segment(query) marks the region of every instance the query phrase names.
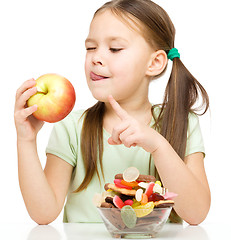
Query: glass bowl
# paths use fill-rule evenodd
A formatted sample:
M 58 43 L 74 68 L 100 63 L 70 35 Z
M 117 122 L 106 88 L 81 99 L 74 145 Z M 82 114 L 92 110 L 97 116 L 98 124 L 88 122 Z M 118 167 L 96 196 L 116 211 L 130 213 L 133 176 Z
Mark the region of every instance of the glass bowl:
M 133 218 L 130 220 L 134 221 L 132 226 L 127 227 L 123 220 L 121 216 L 121 210 L 118 208 L 107 208 L 97 207 L 103 221 L 107 229 L 113 238 L 151 238 L 156 237 L 156 234 L 161 230 L 163 226 L 166 222 L 170 214 L 172 207 L 162 208 L 154 208 L 152 212 L 142 217 L 137 217 L 135 223 Z M 136 216 L 143 216 L 144 209 L 136 209 Z

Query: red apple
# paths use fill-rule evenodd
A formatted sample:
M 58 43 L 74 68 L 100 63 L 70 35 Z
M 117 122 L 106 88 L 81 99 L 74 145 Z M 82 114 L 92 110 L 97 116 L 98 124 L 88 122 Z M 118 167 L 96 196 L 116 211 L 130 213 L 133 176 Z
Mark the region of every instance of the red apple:
M 39 77 L 36 81 L 37 93 L 30 98 L 27 102 L 28 107 L 37 104 L 38 108 L 33 114 L 37 119 L 48 122 L 52 123 L 57 122 L 63 119 L 70 113 L 74 106 L 76 97 L 74 88 L 70 82 L 70 81 L 63 77 L 57 74 L 46 74 Z

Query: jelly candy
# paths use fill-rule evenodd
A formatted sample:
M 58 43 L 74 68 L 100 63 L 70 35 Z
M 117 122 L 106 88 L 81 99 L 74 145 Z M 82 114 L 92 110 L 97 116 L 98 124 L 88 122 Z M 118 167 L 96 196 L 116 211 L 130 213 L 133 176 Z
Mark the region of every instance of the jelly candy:
M 130 182 L 126 182 L 125 180 L 121 180 L 121 184 L 122 184 L 126 186 L 133 187 L 137 187 L 138 186 L 138 182 L 134 181 Z
M 139 184 L 138 182 L 138 186 L 142 187 L 140 188 L 145 188 L 146 189 L 147 188 L 149 183 L 144 182 L 140 182 Z
M 133 167 L 130 167 L 126 169 L 123 173 L 123 180 L 125 180 L 127 182 L 132 182 L 136 180 L 139 176 L 139 170 L 137 168 Z
M 135 198 L 133 201 L 133 205 L 132 206 L 133 208 L 138 206 L 142 204 L 141 203 L 137 201 L 136 200 Z
M 178 194 L 171 192 L 166 192 L 164 196 L 163 197 L 164 199 L 171 200 L 177 196 L 178 196 Z
M 153 193 L 148 197 L 148 201 L 153 201 L 153 202 L 161 200 L 164 200 L 164 197 L 158 193 Z
M 139 202 L 140 202 L 142 198 L 143 190 L 142 189 L 138 189 L 136 192 L 135 199 Z
M 153 193 L 153 189 L 155 184 L 154 182 L 150 182 L 148 185 L 148 187 L 146 189 L 145 193 L 147 196 L 148 197 Z
M 160 181 L 156 181 L 155 184 L 159 184 L 157 185 L 162 186 Z
M 118 195 L 115 195 L 113 198 L 113 202 L 116 207 L 120 209 L 124 206 L 125 206 L 124 202 L 122 201 Z
M 153 211 L 154 206 L 154 202 L 151 201 L 144 205 L 140 205 L 136 207 L 133 208 L 136 214 L 136 216 L 140 218 L 141 217 L 143 217 L 149 214 Z
M 132 206 L 133 204 L 133 200 L 129 199 L 125 200 L 124 203 L 125 205 L 129 205 Z
M 119 179 L 114 179 L 114 184 L 115 182 L 116 187 L 123 188 L 127 189 L 132 190 L 132 188 L 133 187 L 124 185 L 120 182 L 123 180 Z
M 155 184 L 153 188 L 153 192 L 158 192 L 156 193 L 162 194 L 162 188 L 158 183 L 156 184 Z
M 143 194 L 142 195 L 141 204 L 144 205 L 147 203 L 148 203 L 148 197 L 145 193 Z
M 101 203 L 104 201 L 104 197 L 103 199 L 102 194 L 96 193 L 93 198 L 92 200 L 94 205 L 97 207 L 100 207 Z
M 121 210 L 121 217 L 124 223 L 128 228 L 132 228 L 135 227 L 137 219 L 137 218 L 136 214 L 134 210 L 130 205 L 128 205 L 124 206 Z

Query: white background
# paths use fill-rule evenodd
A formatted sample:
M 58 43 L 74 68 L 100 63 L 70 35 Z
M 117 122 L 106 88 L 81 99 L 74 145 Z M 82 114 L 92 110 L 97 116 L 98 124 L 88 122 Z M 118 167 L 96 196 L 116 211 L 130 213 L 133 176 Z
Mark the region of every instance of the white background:
M 58 73 L 69 79 L 75 87 L 77 99 L 75 109 L 87 108 L 95 102 L 91 95 L 85 82 L 84 67 L 85 48 L 84 41 L 87 36 L 89 24 L 95 10 L 103 4 L 105 0 L 86 0 L 82 1 L 66 0 L 19 0 L 0 0 L 0 79 L 1 83 L 0 100 L 0 135 L 1 139 L 0 146 L 0 222 L 11 223 L 27 223 L 32 222 L 26 210 L 20 191 L 18 183 L 16 141 L 16 135 L 13 116 L 15 93 L 17 88 L 26 80 L 32 77 L 36 78 L 45 73 Z M 230 135 L 231 131 L 229 119 L 230 87 L 230 60 L 231 52 L 230 47 L 231 37 L 229 24 L 231 21 L 229 1 L 197 0 L 192 1 L 176 0 L 168 0 L 162 1 L 158 0 L 157 2 L 168 12 L 176 28 L 176 40 L 175 45 L 181 53 L 181 60 L 191 72 L 202 84 L 206 89 L 210 97 L 210 111 L 200 119 L 206 150 L 206 156 L 205 163 L 212 194 L 212 203 L 210 212 L 205 222 L 228 221 L 230 217 L 229 201 L 230 197 L 230 143 Z M 170 64 L 164 77 L 152 84 L 150 88 L 150 101 L 154 103 L 161 102 L 165 85 L 169 76 Z M 52 126 L 52 124 L 45 124 L 38 136 L 38 149 L 43 167 L 45 163 L 45 149 Z M 62 223 L 62 214 L 54 221 Z M 224 200 L 229 202 L 220 204 Z

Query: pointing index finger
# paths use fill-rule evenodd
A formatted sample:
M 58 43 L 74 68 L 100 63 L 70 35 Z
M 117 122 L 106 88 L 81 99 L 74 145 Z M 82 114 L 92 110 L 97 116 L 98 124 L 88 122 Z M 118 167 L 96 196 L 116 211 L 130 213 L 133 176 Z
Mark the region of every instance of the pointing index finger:
M 109 102 L 114 110 L 121 120 L 123 120 L 127 119 L 129 115 L 128 114 L 119 104 L 113 97 L 114 96 L 110 95 L 108 97 Z

